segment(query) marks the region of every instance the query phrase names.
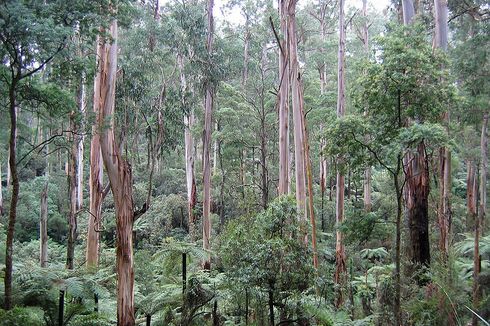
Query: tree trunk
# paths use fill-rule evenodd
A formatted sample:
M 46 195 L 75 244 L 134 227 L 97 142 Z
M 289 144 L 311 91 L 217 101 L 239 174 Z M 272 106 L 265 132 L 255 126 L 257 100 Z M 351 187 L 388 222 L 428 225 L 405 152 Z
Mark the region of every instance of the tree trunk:
M 448 147 L 441 147 L 439 150 L 439 173 L 440 195 L 438 215 L 438 221 L 440 232 L 439 246 L 442 254 L 443 260 L 444 261 L 448 260 L 449 236 L 451 225 L 451 205 L 450 201 L 451 187 L 451 153 Z M 435 24 L 435 30 L 434 47 L 445 51 L 447 50 L 448 26 L 448 11 L 447 0 L 434 0 Z M 446 124 L 446 129 L 448 129 L 449 117 L 449 111 L 446 111 L 443 115 L 443 123 Z
M 2 190 L 3 192 L 2 177 L 2 167 L 0 163 L 0 217 L 4 215 L 3 199 L 3 195 Z M 8 189 L 8 185 L 7 183 L 7 187 Z
M 289 47 L 288 52 L 289 56 L 291 92 L 293 117 L 293 127 L 295 158 L 295 173 L 297 212 L 300 219 L 307 220 L 306 203 L 306 186 L 304 153 L 304 149 L 303 103 L 301 79 L 301 73 L 299 67 L 297 49 L 296 26 L 296 6 L 297 0 L 289 0 L 287 4 L 287 11 Z M 304 235 L 306 240 L 306 232 Z
M 90 169 L 89 192 L 90 199 L 89 208 L 89 216 L 87 237 L 86 260 L 87 267 L 92 268 L 98 266 L 99 254 L 99 232 L 101 224 L 102 210 L 103 186 L 103 165 L 100 147 L 100 135 L 98 131 L 97 122 L 95 121 L 92 127 L 92 135 L 90 151 Z M 98 67 L 94 81 L 94 88 L 93 111 L 97 114 L 101 104 L 101 78 L 102 68 L 101 64 L 104 63 L 101 59 L 104 54 L 104 42 L 99 35 L 97 38 L 97 67 Z
M 481 271 L 481 256 L 479 250 L 479 244 L 480 236 L 484 228 L 484 224 L 486 213 L 486 198 L 487 194 L 486 192 L 487 182 L 488 160 L 488 112 L 485 112 L 483 118 L 481 136 L 481 156 L 480 179 L 480 202 L 478 212 L 478 216 L 475 225 L 474 261 L 473 271 L 474 269 L 473 292 L 473 307 L 475 311 L 478 311 L 481 297 L 481 290 L 478 278 Z M 477 316 L 473 315 L 472 320 L 472 325 L 475 326 L 478 324 L 478 320 Z
M 275 325 L 274 308 L 274 284 L 273 282 L 269 282 L 270 287 L 268 291 L 268 302 L 269 310 L 270 326 L 274 326 Z
M 203 250 L 210 250 L 211 224 L 210 215 L 211 193 L 211 179 L 210 152 L 211 148 L 212 116 L 214 96 L 214 85 L 212 85 L 210 80 L 207 80 L 205 87 L 205 101 L 204 124 L 203 151 Z M 208 0 L 207 16 L 208 22 L 207 49 L 209 57 L 211 56 L 213 43 L 214 23 L 213 14 L 214 0 Z M 206 271 L 210 269 L 210 257 L 209 253 L 203 263 L 203 267 Z
M 47 180 L 41 193 L 40 214 L 40 267 L 47 267 L 48 257 L 48 239 L 47 228 L 48 206 L 47 200 L 48 198 L 48 186 L 49 184 Z
M 364 208 L 365 212 L 371 212 L 372 208 L 372 191 L 371 186 L 372 170 L 371 166 L 366 166 L 364 172 L 363 188 L 363 192 Z M 364 21 L 362 28 L 362 40 L 366 57 L 369 59 L 369 28 L 367 14 L 367 0 L 363 0 L 362 14 Z M 367 114 L 367 110 L 365 110 L 365 114 Z M 366 134 L 366 139 L 368 136 Z
M 342 118 L 345 114 L 345 24 L 344 9 L 345 1 L 341 0 L 339 2 L 339 28 L 338 63 L 338 87 L 337 110 L 337 117 Z M 343 301 L 342 287 L 345 282 L 346 267 L 345 252 L 342 233 L 337 229 L 336 234 L 336 263 L 334 281 L 339 290 L 336 296 L 335 304 L 337 308 L 342 307 L 344 299 Z M 339 170 L 337 173 L 336 198 L 336 222 L 337 228 L 342 224 L 344 219 L 344 208 L 345 178 Z M 336 159 L 341 163 L 341 158 L 340 157 Z
M 415 14 L 415 8 L 414 10 L 413 0 L 402 0 L 403 19 L 404 25 L 409 25 L 412 21 Z
M 122 158 L 115 140 L 114 121 L 113 117 L 114 111 L 117 61 L 117 22 L 114 18 L 110 27 L 111 43 L 105 43 L 104 51 L 100 64 L 101 69 L 100 90 L 100 104 L 97 117 L 98 129 L 100 136 L 100 144 L 103 161 L 110 183 L 115 205 L 117 246 L 116 252 L 117 278 L 117 321 L 119 326 L 131 326 L 135 325 L 134 308 L 134 294 L 133 289 L 134 281 L 133 258 L 133 234 L 132 230 L 134 215 L 134 211 L 132 191 L 132 176 L 130 164 Z M 104 128 L 106 119 L 111 118 L 111 128 Z
M 429 223 L 428 218 L 429 173 L 428 168 L 428 164 L 425 151 L 425 144 L 422 142 L 418 145 L 415 153 L 406 153 L 404 165 L 406 170 L 405 199 L 410 241 L 409 256 L 411 261 L 417 268 L 421 266 L 430 264 L 430 250 L 428 228 Z M 415 12 L 412 0 L 402 0 L 404 25 L 408 25 L 412 22 Z
M 194 113 L 192 109 L 187 107 L 186 98 L 187 84 L 184 72 L 184 59 L 182 55 L 178 55 L 178 62 L 180 73 L 181 103 L 186 113 L 184 113 L 184 128 L 185 126 L 184 135 L 185 157 L 186 184 L 188 211 L 188 225 L 191 242 L 195 242 L 195 227 L 194 208 L 197 200 L 196 197 L 196 186 L 194 170 L 194 140 L 192 134 L 192 130 L 194 123 Z
M 76 135 L 78 139 L 77 144 L 77 170 L 76 174 L 77 178 L 76 185 L 77 183 L 77 200 L 76 204 L 79 210 L 83 207 L 83 195 L 84 173 L 84 138 L 85 140 L 84 132 L 84 123 L 86 107 L 86 97 L 85 72 L 82 72 L 80 80 L 80 84 L 78 90 L 77 98 L 78 106 L 78 112 L 81 117 L 80 121 L 82 121 L 78 127 L 79 133 L 80 134 Z M 82 53 L 79 55 L 83 55 Z
M 66 265 L 68 269 L 74 269 L 74 257 L 75 243 L 77 239 L 77 213 L 78 209 L 77 200 L 77 189 L 78 153 L 78 127 L 76 121 L 75 112 L 71 112 L 70 117 L 71 142 L 72 142 L 69 154 L 68 184 L 69 198 L 69 212 L 68 223 L 69 227 L 67 243 L 67 258 Z
M 396 326 L 402 326 L 403 324 L 402 316 L 401 311 L 401 230 L 402 208 L 403 204 L 402 202 L 403 190 L 399 179 L 400 171 L 402 168 L 402 159 L 400 153 L 397 158 L 397 168 L 393 176 L 395 191 L 397 198 L 396 232 L 395 247 L 395 288 L 394 309 L 394 313 L 396 322 Z
M 13 256 L 13 242 L 16 218 L 17 216 L 17 207 L 19 195 L 19 178 L 17 170 L 16 153 L 17 127 L 17 105 L 16 88 L 19 80 L 19 76 L 16 76 L 12 82 L 9 89 L 9 104 L 10 126 L 9 151 L 9 157 L 10 173 L 12 180 L 12 189 L 9 214 L 9 219 L 7 231 L 6 245 L 5 272 L 4 282 L 5 294 L 4 306 L 6 311 L 12 309 L 12 278 Z
M 245 89 L 247 84 L 248 78 L 248 71 L 249 51 L 249 47 L 250 43 L 251 35 L 249 27 L 249 15 L 245 13 L 245 27 L 244 48 L 244 53 L 242 77 L 242 85 L 244 93 L 245 93 Z
M 289 152 L 289 76 L 289 60 L 288 56 L 289 52 L 289 42 L 287 26 L 287 0 L 279 0 L 279 8 L 282 39 L 280 43 L 279 60 L 279 78 L 280 82 L 279 87 L 279 154 L 279 176 L 278 195 L 283 195 L 289 193 L 290 183 Z
M 64 310 L 65 292 L 64 290 L 60 290 L 59 293 L 58 312 L 58 326 L 63 326 L 64 324 Z
M 416 265 L 415 268 L 418 268 L 424 265 L 427 266 L 430 264 L 430 257 L 428 209 L 429 181 L 428 164 L 425 152 L 425 144 L 422 142 L 418 145 L 415 154 L 407 153 L 405 157 L 406 174 L 405 193 L 405 201 L 406 205 L 410 244 L 409 255 L 411 262 Z
M 475 228 L 475 226 L 477 215 L 477 187 L 476 168 L 474 162 L 468 159 L 466 163 L 467 167 L 467 180 L 466 194 L 467 212 L 467 216 L 466 227 L 468 232 L 472 232 Z

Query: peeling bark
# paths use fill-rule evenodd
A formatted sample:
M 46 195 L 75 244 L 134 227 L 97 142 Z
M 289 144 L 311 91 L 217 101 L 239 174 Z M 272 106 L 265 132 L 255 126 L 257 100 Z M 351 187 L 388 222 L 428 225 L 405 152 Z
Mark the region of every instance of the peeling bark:
M 111 43 L 105 43 L 103 55 L 100 59 L 101 72 L 100 85 L 100 104 L 97 116 L 98 130 L 100 134 L 100 142 L 101 152 L 113 195 L 116 215 L 116 236 L 117 242 L 116 254 L 117 276 L 117 321 L 119 326 L 131 326 L 135 325 L 134 306 L 134 294 L 133 290 L 134 282 L 133 249 L 133 234 L 132 230 L 134 217 L 134 208 L 132 192 L 132 176 L 130 164 L 121 156 L 120 149 L 115 140 L 114 119 L 111 119 L 110 128 L 105 128 L 106 119 L 113 116 L 114 111 L 117 61 L 117 20 L 112 20 L 110 27 Z

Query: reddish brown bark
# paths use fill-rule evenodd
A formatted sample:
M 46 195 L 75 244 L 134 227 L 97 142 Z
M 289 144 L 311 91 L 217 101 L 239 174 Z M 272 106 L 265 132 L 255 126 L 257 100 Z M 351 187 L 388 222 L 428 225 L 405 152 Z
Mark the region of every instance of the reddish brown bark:
M 430 265 L 430 251 L 428 225 L 429 227 L 428 214 L 429 178 L 428 165 L 425 150 L 425 144 L 421 142 L 414 153 L 407 153 L 405 157 L 406 182 L 405 185 L 405 200 L 409 231 L 409 256 L 412 263 L 418 266 L 426 265 Z
M 106 41 L 100 63 L 101 74 L 100 83 L 100 105 L 97 114 L 98 129 L 100 136 L 100 144 L 103 161 L 106 169 L 114 199 L 116 218 L 116 232 L 117 246 L 116 250 L 117 280 L 117 323 L 121 326 L 131 326 L 135 325 L 134 308 L 134 294 L 133 290 L 134 280 L 133 257 L 133 234 L 132 230 L 134 215 L 134 209 L 132 191 L 132 176 L 130 164 L 121 156 L 119 148 L 116 143 L 114 129 L 114 119 L 111 119 L 111 128 L 105 128 L 106 119 L 112 117 L 114 112 L 117 62 L 117 20 L 112 20 L 110 27 L 111 44 Z

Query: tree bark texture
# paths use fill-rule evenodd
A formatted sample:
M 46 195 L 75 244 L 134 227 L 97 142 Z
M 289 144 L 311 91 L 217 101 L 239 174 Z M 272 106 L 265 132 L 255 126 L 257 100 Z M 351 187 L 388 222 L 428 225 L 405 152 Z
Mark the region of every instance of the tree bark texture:
M 74 269 L 74 259 L 75 245 L 77 238 L 77 214 L 78 210 L 77 199 L 78 199 L 77 192 L 78 187 L 77 184 L 78 159 L 79 147 L 78 127 L 76 121 L 76 113 L 72 111 L 70 115 L 71 145 L 69 156 L 68 177 L 69 207 L 68 226 L 69 226 L 67 242 L 67 256 L 66 265 L 68 269 Z
M 405 200 L 410 242 L 409 251 L 409 256 L 412 263 L 419 266 L 423 265 L 428 266 L 430 263 L 430 257 L 428 208 L 429 180 L 428 164 L 425 151 L 425 144 L 421 142 L 414 153 L 406 153 L 405 160 L 406 177 L 405 190 Z
M 195 155 L 194 150 L 194 141 L 192 133 L 192 129 L 194 124 L 194 111 L 190 108 L 187 107 L 186 99 L 185 95 L 187 91 L 187 84 L 184 71 L 184 59 L 182 55 L 178 55 L 178 63 L 180 72 L 181 102 L 185 112 L 184 115 L 184 128 L 185 126 L 184 135 L 185 157 L 186 185 L 187 193 L 188 219 L 188 225 L 191 242 L 195 242 L 195 227 L 194 208 L 197 202 L 196 193 L 196 186 L 194 168 L 194 159 Z
M 19 196 L 19 178 L 17 168 L 16 155 L 17 133 L 17 98 L 16 89 L 18 82 L 20 79 L 20 75 L 17 75 L 12 82 L 9 89 L 9 110 L 10 124 L 9 147 L 9 156 L 10 176 L 12 180 L 12 187 L 7 234 L 6 244 L 5 273 L 4 281 L 5 295 L 4 304 L 5 310 L 10 310 L 12 307 L 12 278 L 13 256 L 13 242 L 15 226 L 17 215 L 17 207 Z
M 337 117 L 342 118 L 345 114 L 345 27 L 344 0 L 339 0 L 339 32 L 338 55 L 338 87 L 337 110 Z M 342 285 L 345 284 L 346 270 L 346 264 L 345 251 L 343 241 L 343 236 L 340 230 L 337 229 L 336 234 L 336 264 L 334 277 L 334 281 L 338 289 L 335 302 L 336 307 L 342 306 L 344 301 L 342 291 Z M 338 227 L 343 223 L 344 217 L 344 204 L 345 178 L 339 170 L 337 173 L 336 198 L 336 226 Z M 340 162 L 341 158 L 336 158 Z
M 114 201 L 116 216 L 116 232 L 117 246 L 116 250 L 117 280 L 117 321 L 119 326 L 131 326 L 135 325 L 134 308 L 134 294 L 133 290 L 134 280 L 133 257 L 133 234 L 132 230 L 134 215 L 134 209 L 132 191 L 132 179 L 131 166 L 121 155 L 119 148 L 116 143 L 114 128 L 114 119 L 111 119 L 110 128 L 105 128 L 106 119 L 112 117 L 114 112 L 117 62 L 117 20 L 112 20 L 110 27 L 111 43 L 105 43 L 103 55 L 100 59 L 101 74 L 100 83 L 100 104 L 97 117 L 97 121 L 100 135 L 100 144 L 103 161 L 110 183 Z
M 97 124 L 97 120 L 92 127 L 92 135 L 90 151 L 90 167 L 89 190 L 89 214 L 86 255 L 86 263 L 87 267 L 92 268 L 98 266 L 99 254 L 99 231 L 101 227 L 103 191 L 103 165 L 100 146 L 100 136 Z M 97 114 L 101 104 L 101 86 L 100 88 L 103 60 L 100 60 L 104 54 L 105 45 L 103 40 L 98 35 L 97 40 L 97 67 L 98 67 L 94 81 L 94 88 L 93 111 Z
M 439 149 L 439 176 L 440 194 L 438 214 L 438 221 L 440 233 L 439 246 L 445 262 L 448 258 L 449 238 L 451 227 L 451 204 L 450 200 L 452 179 L 451 176 L 451 153 L 448 147 L 444 146 Z M 434 0 L 435 28 L 434 47 L 446 51 L 448 40 L 448 7 L 447 0 Z M 449 114 L 449 110 L 443 114 L 442 120 L 448 132 Z
M 404 159 L 406 173 L 405 177 L 406 181 L 404 190 L 406 210 L 409 232 L 409 247 L 408 251 L 411 262 L 417 266 L 430 265 L 430 250 L 428 228 L 429 223 L 428 218 L 429 175 L 427 158 L 426 157 L 425 144 L 422 142 L 418 144 L 415 153 L 407 152 Z M 412 23 L 415 12 L 412 0 L 402 0 L 404 25 L 408 25 Z
M 295 189 L 297 206 L 298 218 L 307 220 L 306 203 L 306 187 L 305 166 L 304 130 L 303 103 L 301 79 L 301 73 L 299 67 L 297 49 L 296 24 L 295 12 L 297 0 L 289 0 L 287 4 L 287 18 L 288 26 L 287 26 L 289 42 L 289 52 L 290 78 L 293 118 L 293 127 L 295 158 Z
M 481 257 L 479 249 L 479 243 L 480 237 L 484 228 L 484 221 L 486 214 L 486 196 L 488 161 L 488 112 L 485 112 L 483 117 L 480 147 L 481 153 L 480 176 L 480 201 L 478 211 L 478 217 L 476 218 L 475 227 L 474 254 L 473 279 L 473 309 L 478 312 L 481 298 L 481 288 L 479 282 L 479 275 L 481 271 Z M 478 325 L 478 317 L 473 314 L 472 319 L 472 325 L 474 326 Z
M 279 116 L 279 177 L 278 194 L 283 195 L 288 193 L 290 188 L 289 149 L 289 76 L 289 41 L 287 25 L 287 0 L 279 0 L 280 27 L 283 37 L 280 41 L 279 60 Z
M 477 170 L 475 164 L 472 160 L 467 160 L 466 164 L 467 166 L 466 193 L 467 215 L 466 227 L 469 233 L 474 231 L 477 215 L 477 196 L 478 198 L 477 191 L 478 186 L 477 177 Z
M 214 97 L 214 87 L 209 80 L 205 88 L 204 126 L 203 145 L 203 223 L 203 250 L 210 250 L 211 224 L 210 216 L 211 194 L 211 175 L 210 156 L 211 144 L 212 122 L 212 116 Z M 208 56 L 211 57 L 213 43 L 214 23 L 213 12 L 214 0 L 208 0 L 207 14 L 208 24 L 207 46 Z M 203 267 L 206 271 L 210 269 L 210 257 L 209 254 L 203 262 Z

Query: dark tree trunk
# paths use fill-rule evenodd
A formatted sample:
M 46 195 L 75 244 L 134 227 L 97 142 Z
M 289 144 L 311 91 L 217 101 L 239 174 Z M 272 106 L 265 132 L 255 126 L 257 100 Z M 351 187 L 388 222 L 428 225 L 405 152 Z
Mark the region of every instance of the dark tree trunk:
M 9 94 L 10 131 L 9 146 L 9 159 L 10 171 L 12 182 L 12 191 L 10 205 L 6 244 L 5 273 L 4 281 L 5 295 L 4 306 L 6 311 L 12 308 L 12 278 L 13 256 L 13 242 L 17 211 L 17 207 L 19 195 L 19 179 L 17 170 L 16 153 L 17 127 L 16 89 L 19 79 L 17 76 L 10 85 Z
M 274 290 L 274 286 L 273 282 L 270 282 L 270 287 L 268 293 L 268 300 L 269 310 L 270 326 L 274 326 L 275 325 L 274 310 L 274 296 L 273 292 Z
M 187 275 L 187 255 L 184 251 L 182 254 L 182 293 L 184 294 L 186 289 Z
M 64 290 L 60 290 L 59 293 L 58 313 L 58 324 L 59 326 L 63 326 L 64 312 L 64 300 L 65 292 Z
M 422 141 L 418 146 L 416 151 L 413 155 L 409 153 L 406 156 L 406 171 L 405 198 L 407 209 L 407 216 L 409 229 L 410 245 L 409 251 L 410 259 L 416 266 L 414 267 L 428 266 L 430 263 L 430 250 L 428 225 L 429 227 L 428 210 L 429 180 L 428 164 L 425 151 L 425 145 Z

